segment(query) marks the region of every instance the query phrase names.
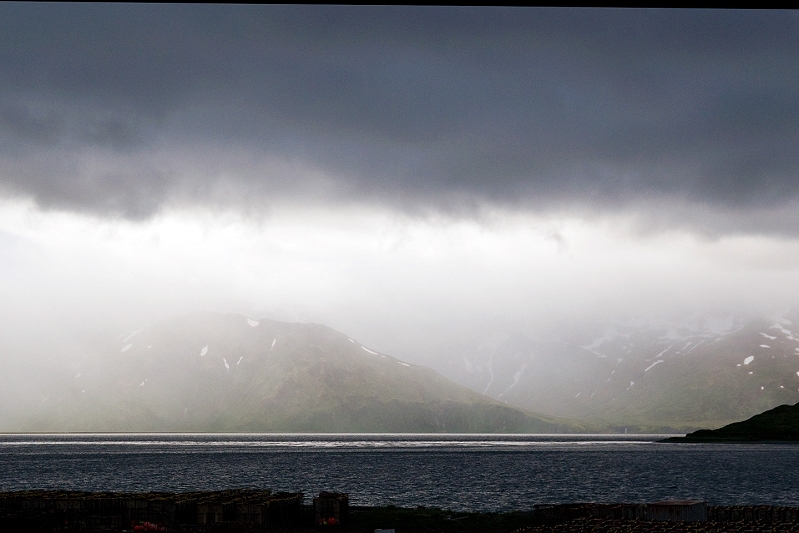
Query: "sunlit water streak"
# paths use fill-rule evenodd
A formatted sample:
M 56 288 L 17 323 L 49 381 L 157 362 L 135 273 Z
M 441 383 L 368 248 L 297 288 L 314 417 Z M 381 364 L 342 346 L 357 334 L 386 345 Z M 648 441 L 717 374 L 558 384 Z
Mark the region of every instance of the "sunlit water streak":
M 252 487 L 303 492 L 307 495 L 324 490 L 349 492 L 354 505 L 432 506 L 455 509 L 489 510 L 530 509 L 537 503 L 588 501 L 614 502 L 652 501 L 667 498 L 701 498 L 715 504 L 764 504 L 799 505 L 799 446 L 763 444 L 665 444 L 656 442 L 658 436 L 598 435 L 389 435 L 117 434 L 105 435 L 74 434 L 68 435 L 0 435 L 0 490 L 51 489 L 126 491 L 181 491 Z

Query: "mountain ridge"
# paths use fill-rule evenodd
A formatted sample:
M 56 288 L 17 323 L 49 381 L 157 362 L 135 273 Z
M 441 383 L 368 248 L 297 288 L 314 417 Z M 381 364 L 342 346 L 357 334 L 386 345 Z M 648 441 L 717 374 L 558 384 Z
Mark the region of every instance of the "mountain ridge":
M 551 415 L 588 421 L 616 430 L 652 433 L 686 432 L 709 427 L 720 427 L 782 404 L 795 402 L 799 396 L 799 334 L 791 331 L 799 321 L 799 312 L 789 311 L 768 319 L 721 317 L 690 317 L 677 320 L 644 321 L 564 327 L 540 341 L 519 332 L 496 335 L 468 346 L 465 342 L 459 351 L 438 368 L 444 375 L 475 390 L 522 408 Z
M 134 332 L 100 349 L 101 353 L 82 362 L 70 388 L 57 405 L 23 424 L 25 430 L 69 431 L 308 432 L 461 432 L 465 433 L 566 432 L 584 431 L 594 427 L 533 413 L 501 403 L 452 382 L 427 367 L 411 364 L 366 347 L 344 334 L 322 325 L 288 323 L 264 319 L 254 320 L 241 315 L 204 312 L 174 318 Z
M 703 429 L 688 434 L 683 437 L 675 437 L 663 440 L 663 442 L 784 442 L 799 441 L 799 403 L 792 405 L 781 405 L 740 422 L 736 422 L 715 430 Z

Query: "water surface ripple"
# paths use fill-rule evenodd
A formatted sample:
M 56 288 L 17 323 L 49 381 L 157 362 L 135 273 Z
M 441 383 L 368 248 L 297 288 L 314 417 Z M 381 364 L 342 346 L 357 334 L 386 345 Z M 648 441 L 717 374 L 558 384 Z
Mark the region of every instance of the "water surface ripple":
M 433 506 L 458 510 L 530 510 L 535 503 L 595 502 L 641 502 L 672 498 L 701 498 L 718 505 L 765 504 L 799 506 L 799 446 L 788 444 L 664 444 L 656 442 L 659 436 L 597 435 L 395 435 L 135 434 L 71 435 L 0 435 L 0 490 L 55 489 L 98 491 L 169 491 L 214 490 L 245 487 L 304 492 L 307 496 L 322 490 L 349 492 L 353 505 Z

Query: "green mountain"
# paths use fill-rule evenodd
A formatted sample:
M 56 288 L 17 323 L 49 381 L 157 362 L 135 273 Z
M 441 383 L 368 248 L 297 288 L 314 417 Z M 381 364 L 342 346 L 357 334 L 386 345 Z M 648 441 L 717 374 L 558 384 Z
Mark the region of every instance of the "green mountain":
M 288 323 L 262 319 L 257 321 L 231 314 L 198 313 L 174 319 L 120 338 L 77 366 L 71 384 L 60 397 L 50 399 L 46 410 L 22 423 L 14 430 L 46 431 L 315 432 L 570 432 L 594 429 L 510 407 L 452 382 L 427 367 L 409 364 L 365 346 L 339 332 L 321 325 Z
M 733 423 L 715 430 L 699 430 L 682 437 L 667 438 L 665 442 L 742 442 L 785 441 L 799 441 L 799 403 L 792 405 L 783 405 L 779 406 L 740 422 Z

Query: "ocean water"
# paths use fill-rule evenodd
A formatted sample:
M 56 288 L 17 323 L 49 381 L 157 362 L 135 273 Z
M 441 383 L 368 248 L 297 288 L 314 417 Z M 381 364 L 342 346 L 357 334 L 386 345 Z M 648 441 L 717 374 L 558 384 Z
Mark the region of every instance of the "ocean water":
M 762 504 L 799 506 L 799 444 L 666 444 L 656 442 L 659 436 L 557 435 L 548 436 L 490 435 L 307 435 L 240 434 L 72 435 L 0 435 L 0 490 L 57 489 L 96 491 L 177 491 L 259 488 L 306 493 L 306 499 L 322 490 L 348 492 L 353 505 L 421 506 L 484 511 L 531 510 L 538 503 L 597 502 L 643 502 L 669 499 L 700 498 L 717 505 Z

